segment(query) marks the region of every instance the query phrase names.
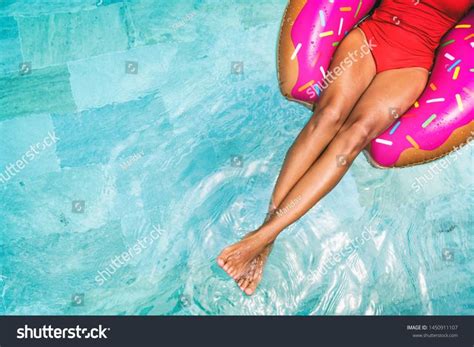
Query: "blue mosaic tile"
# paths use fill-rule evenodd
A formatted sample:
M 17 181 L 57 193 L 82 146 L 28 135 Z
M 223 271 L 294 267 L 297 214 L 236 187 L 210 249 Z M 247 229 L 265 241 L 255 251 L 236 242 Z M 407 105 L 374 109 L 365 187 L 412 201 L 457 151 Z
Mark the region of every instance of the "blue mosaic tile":
M 109 105 L 100 108 L 88 110 L 72 114 L 54 114 L 53 119 L 55 130 L 58 136 L 67 140 L 58 143 L 57 151 L 62 167 L 73 167 L 101 163 L 120 162 L 137 152 L 149 153 L 156 148 L 158 139 L 152 137 L 147 134 L 167 130 L 167 113 L 163 105 L 161 98 L 157 93 L 138 100 L 126 103 Z
M 35 70 L 33 65 L 31 73 L 25 75 L 21 75 L 17 72 L 0 77 L 0 118 L 0 122 L 4 120 L 26 115 L 55 112 L 73 112 L 76 108 L 72 95 L 69 80 L 69 72 L 66 66 L 57 66 L 43 69 Z
M 19 28 L 22 40 L 22 48 L 25 61 L 31 61 L 34 67 L 41 67 L 59 64 L 74 60 L 81 59 L 113 51 L 119 51 L 127 49 L 128 45 L 127 29 L 123 17 L 123 4 L 114 4 L 109 6 L 101 6 L 89 11 L 62 13 L 32 17 L 18 17 Z
M 22 57 L 20 45 L 19 34 L 16 20 L 12 17 L 0 17 L 0 75 L 9 72 L 14 71 L 18 71 L 19 65 L 22 61 Z

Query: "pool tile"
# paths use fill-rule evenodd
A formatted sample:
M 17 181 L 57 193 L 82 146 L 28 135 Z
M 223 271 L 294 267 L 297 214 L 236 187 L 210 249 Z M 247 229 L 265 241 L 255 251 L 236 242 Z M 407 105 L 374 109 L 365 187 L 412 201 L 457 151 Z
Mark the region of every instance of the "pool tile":
M 126 0 L 125 2 L 129 20 L 130 34 L 133 41 L 133 45 L 138 46 L 169 42 L 181 43 L 202 40 L 203 44 L 213 43 L 215 30 L 225 30 L 228 38 L 228 31 L 233 29 L 244 30 L 251 30 L 262 26 L 273 25 L 281 20 L 281 13 L 274 8 L 284 8 L 286 0 L 278 0 L 279 4 L 272 0 L 260 1 L 256 3 L 248 0 L 236 1 L 232 4 L 223 2 L 209 1 L 198 2 L 190 0 L 182 0 L 178 7 L 175 2 L 166 2 L 157 7 L 155 0 L 144 0 L 140 1 Z M 219 12 L 219 16 L 211 15 Z M 159 23 L 155 18 L 160 18 Z
M 23 60 L 21 52 L 18 28 L 16 20 L 12 17 L 0 17 L 0 75 L 13 71 L 18 71 L 19 65 Z
M 79 110 L 103 106 L 108 104 L 133 100 L 155 91 L 161 87 L 165 88 L 170 78 L 169 71 L 173 62 L 177 48 L 169 44 L 165 44 L 132 49 L 128 51 L 108 54 L 68 63 L 71 76 L 71 86 L 74 98 Z M 128 74 L 126 62 L 138 70 Z
M 7 120 L 9 121 L 0 122 L 0 186 L 7 184 L 16 184 L 24 179 L 28 179 L 48 173 L 60 170 L 59 161 L 56 155 L 57 140 L 54 135 L 54 127 L 51 118 L 48 114 L 41 114 Z M 20 160 L 22 163 L 19 167 L 16 163 Z M 11 163 L 14 167 L 7 168 Z
M 134 46 L 153 45 L 157 43 L 163 43 L 170 42 L 175 39 L 177 30 L 185 31 L 187 35 L 185 37 L 181 36 L 179 40 L 186 41 L 192 41 L 197 37 L 197 33 L 192 29 L 199 23 L 198 16 L 200 5 L 191 0 L 185 0 L 180 2 L 180 6 L 176 6 L 175 2 L 170 1 L 162 2 L 158 7 L 155 0 L 144 0 L 140 1 L 126 0 L 125 4 L 129 21 L 130 33 Z M 159 21 L 155 20 L 160 17 Z
M 76 233 L 84 233 L 91 229 L 97 229 L 107 224 L 116 215 L 115 208 L 116 200 L 115 179 L 109 168 L 99 165 L 91 165 L 78 168 L 65 168 L 38 176 L 26 177 L 22 180 L 23 184 L 10 184 L 0 188 L 0 230 L 10 230 L 3 237 L 5 242 L 21 238 L 30 238 L 45 237 L 53 234 Z M 77 210 L 74 202 L 83 201 L 83 210 Z
M 43 235 L 39 234 L 33 238 L 20 238 L 16 240 L 11 240 L 5 250 L 5 254 L 2 259 L 5 288 L 3 299 L 5 311 L 10 314 L 30 314 L 34 312 L 38 314 L 60 314 L 66 312 L 70 314 L 76 314 L 82 310 L 92 310 L 93 295 L 89 295 L 90 291 L 97 290 L 98 286 L 95 277 L 102 268 L 113 258 L 126 250 L 121 234 L 119 221 L 110 220 L 106 225 L 80 233 L 66 232 L 55 234 Z M 71 298 L 76 293 L 84 293 L 84 306 L 74 307 L 71 303 Z M 108 281 L 120 281 L 121 277 L 126 270 L 125 266 L 117 271 L 122 271 L 121 275 L 117 274 Z M 29 303 L 21 302 L 19 298 L 25 295 L 29 298 Z M 44 225 L 46 231 L 50 225 Z
M 57 1 L 33 0 L 2 0 L 0 3 L 0 16 L 32 16 L 47 15 L 55 13 L 71 12 L 75 12 L 94 9 L 99 6 L 104 6 L 115 3 L 122 2 L 122 0 L 79 0 Z
M 57 151 L 62 167 L 74 167 L 100 163 L 104 164 L 115 162 L 119 163 L 135 153 L 142 151 L 146 154 L 153 152 L 159 144 L 160 138 L 156 137 L 156 133 L 165 132 L 169 127 L 167 120 L 167 114 L 159 94 L 154 94 L 139 100 L 121 104 L 108 105 L 101 108 L 88 110 L 73 114 L 53 114 L 53 120 L 57 136 L 66 139 L 58 144 Z
M 98 55 L 108 52 L 125 50 L 128 46 L 127 28 L 123 18 L 124 10 L 121 3 L 108 6 L 101 6 L 89 11 L 85 11 L 74 13 L 62 13 L 32 17 L 18 17 L 19 28 L 22 40 L 22 48 L 25 61 L 31 61 L 34 67 L 41 67 L 59 64 L 70 61 Z
M 59 66 L 36 70 L 34 66 L 32 72 L 27 75 L 21 75 L 17 72 L 1 77 L 0 78 L 0 117 L 0 122 L 15 117 L 28 115 L 36 113 L 63 112 L 72 112 L 76 108 L 73 99 L 69 82 L 69 73 L 66 66 Z

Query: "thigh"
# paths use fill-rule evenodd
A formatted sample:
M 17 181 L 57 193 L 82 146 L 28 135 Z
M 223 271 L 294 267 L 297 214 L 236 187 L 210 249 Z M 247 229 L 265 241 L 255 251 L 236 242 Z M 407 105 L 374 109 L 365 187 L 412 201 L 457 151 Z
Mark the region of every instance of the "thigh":
M 387 70 L 377 74 L 367 89 L 357 102 L 340 131 L 346 131 L 354 125 L 361 125 L 362 128 L 369 131 L 368 135 L 369 140 L 374 138 L 387 128 L 413 104 L 423 91 L 426 85 L 428 77 L 428 70 L 421 68 L 402 68 L 404 69 Z
M 360 29 L 353 29 L 342 41 L 335 53 L 331 62 L 329 70 L 326 73 L 326 79 L 319 85 L 323 88 L 320 100 L 318 104 L 318 108 L 323 108 L 329 105 L 345 118 L 348 115 L 361 95 L 367 88 L 373 79 L 376 72 L 375 63 L 364 35 Z

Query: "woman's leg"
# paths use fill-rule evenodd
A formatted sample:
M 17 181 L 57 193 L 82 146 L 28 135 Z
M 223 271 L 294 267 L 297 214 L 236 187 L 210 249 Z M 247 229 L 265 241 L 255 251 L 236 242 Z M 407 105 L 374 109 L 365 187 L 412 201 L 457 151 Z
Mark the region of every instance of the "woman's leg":
M 303 175 L 322 152 L 341 127 L 356 102 L 368 86 L 375 75 L 375 64 L 369 50 L 370 45 L 365 41 L 365 37 L 361 31 L 357 29 L 349 33 L 341 43 L 336 51 L 329 70 L 335 72 L 336 67 L 342 71 L 339 76 L 334 76 L 334 79 L 328 77 L 327 86 L 323 92 L 317 107 L 311 118 L 298 136 L 287 154 L 272 194 L 269 209 L 269 215 L 276 209 L 290 190 Z M 253 262 L 244 276 L 237 279 L 237 283 L 243 290 L 251 281 L 259 281 L 262 275 L 264 265 L 271 250 L 270 244 Z
M 266 246 L 272 243 L 282 230 L 300 218 L 334 187 L 341 179 L 355 158 L 371 140 L 390 125 L 394 120 L 389 110 L 397 107 L 402 113 L 413 103 L 423 90 L 427 80 L 428 72 L 420 67 L 386 71 L 378 74 L 363 95 L 351 113 L 347 121 L 339 131 L 324 152 L 290 191 L 280 204 L 279 213 L 275 213 L 257 232 L 237 243 L 226 248 L 219 257 L 218 261 L 232 278 L 237 278 L 247 271 L 247 266 L 264 250 Z M 244 289 L 247 294 L 252 294 L 259 282 L 250 281 Z
M 328 78 L 332 83 L 327 82 L 327 87 L 322 94 L 316 110 L 287 153 L 273 192 L 270 204 L 272 210 L 277 208 L 290 190 L 303 175 L 331 141 L 341 127 L 357 101 L 375 76 L 375 64 L 372 56 L 368 48 L 369 46 L 361 30 L 355 29 L 346 36 L 336 51 L 329 70 L 334 78 Z M 338 77 L 334 73 L 336 67 L 342 69 L 342 73 Z

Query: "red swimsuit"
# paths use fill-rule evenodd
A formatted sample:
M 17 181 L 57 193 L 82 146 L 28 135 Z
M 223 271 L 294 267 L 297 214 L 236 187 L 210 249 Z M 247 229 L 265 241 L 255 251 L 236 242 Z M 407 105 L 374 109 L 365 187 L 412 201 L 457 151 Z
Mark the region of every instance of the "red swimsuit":
M 469 9 L 472 4 L 472 0 L 382 0 L 381 4 L 368 19 L 361 23 L 359 27 L 364 33 L 368 41 L 372 40 L 377 46 L 373 48 L 372 52 L 376 65 L 377 72 L 393 69 L 412 67 L 420 67 L 430 70 L 433 63 L 434 53 L 442 37 L 450 28 L 456 24 Z

